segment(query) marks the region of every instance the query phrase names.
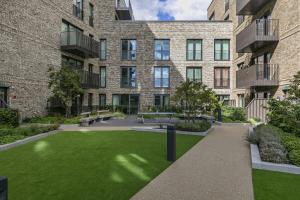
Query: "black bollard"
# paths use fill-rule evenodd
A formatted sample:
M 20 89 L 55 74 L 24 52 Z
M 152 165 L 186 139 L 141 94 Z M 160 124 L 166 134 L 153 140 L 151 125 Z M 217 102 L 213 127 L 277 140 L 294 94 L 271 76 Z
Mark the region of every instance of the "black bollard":
M 218 108 L 217 111 L 218 117 L 218 121 L 221 122 L 222 122 L 222 112 L 221 108 Z
M 0 177 L 0 200 L 8 200 L 8 181 L 6 177 Z
M 174 126 L 167 126 L 167 160 L 173 162 L 176 160 L 176 131 Z

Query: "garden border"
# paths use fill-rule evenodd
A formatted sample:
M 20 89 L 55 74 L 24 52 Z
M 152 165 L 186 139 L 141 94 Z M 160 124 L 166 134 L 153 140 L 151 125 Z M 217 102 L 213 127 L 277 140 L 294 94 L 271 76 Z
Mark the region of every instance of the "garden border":
M 260 169 L 272 171 L 282 172 L 294 174 L 300 174 L 300 167 L 294 166 L 296 165 L 285 164 L 281 164 L 268 162 L 262 161 L 259 153 L 258 146 L 254 144 L 251 144 L 250 143 L 252 168 L 256 169 Z
M 58 133 L 58 132 L 62 132 L 59 130 L 55 130 L 53 131 L 52 131 L 44 133 L 39 134 L 29 137 L 25 138 L 21 140 L 18 140 L 12 143 L 1 145 L 0 146 L 0 152 L 6 150 L 16 147 L 21 145 L 26 144 L 30 142 L 34 141 L 47 137 L 51 135 L 54 135 Z
M 178 134 L 187 135 L 206 136 L 210 133 L 210 132 L 214 130 L 214 128 L 212 125 L 207 131 L 201 132 L 196 132 L 182 131 L 176 130 L 177 135 Z M 159 129 L 152 127 L 134 127 L 130 129 L 136 131 L 149 132 L 166 133 L 167 130 L 165 129 Z

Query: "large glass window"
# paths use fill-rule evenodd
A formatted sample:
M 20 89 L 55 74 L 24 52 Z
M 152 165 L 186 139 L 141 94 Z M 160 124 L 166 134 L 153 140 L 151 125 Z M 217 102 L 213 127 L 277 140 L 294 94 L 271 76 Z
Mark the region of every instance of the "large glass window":
M 230 44 L 230 40 L 226 39 L 217 39 L 215 40 L 214 49 L 214 56 L 216 61 L 226 61 L 230 60 L 230 47 L 229 49 Z
M 83 20 L 83 0 L 73 0 L 73 15 Z
M 126 88 L 132 88 L 136 87 L 136 67 L 121 67 L 121 87 Z
M 99 94 L 99 108 L 101 109 L 105 109 L 106 105 L 106 94 Z
M 155 40 L 155 60 L 169 60 L 170 58 L 170 40 L 166 39 L 162 39 L 164 40 Z
M 190 40 L 191 39 L 187 40 L 187 60 L 202 60 L 202 40 L 200 39 L 196 39 Z
M 8 103 L 7 98 L 7 88 L 5 87 L 0 87 L 0 108 L 8 107 L 7 106 Z
M 186 72 L 187 78 L 186 76 L 187 80 L 193 81 L 200 82 L 202 81 L 202 68 L 200 67 L 188 67 Z
M 105 66 L 101 66 L 100 69 L 100 74 L 99 72 L 100 76 L 100 88 L 105 88 L 106 86 L 106 67 Z
M 155 87 L 160 88 L 168 88 L 170 83 L 169 72 L 170 74 L 170 68 L 168 67 L 155 67 L 154 70 L 154 77 Z
M 106 60 L 107 54 L 107 40 L 105 39 L 100 39 L 100 47 L 99 45 L 100 49 L 100 53 L 99 51 L 100 55 L 100 60 Z
M 61 44 L 64 45 L 77 45 L 79 41 L 80 35 L 83 34 L 83 30 L 82 30 L 75 26 L 64 20 L 62 21 L 61 32 Z
M 137 94 L 113 94 L 112 98 L 112 102 L 113 108 L 115 111 L 120 111 L 127 114 L 137 114 L 139 110 L 139 95 Z
M 159 109 L 159 110 L 163 109 L 167 109 L 169 107 L 170 103 L 170 95 L 168 94 L 157 94 L 159 95 L 154 95 L 154 101 L 155 107 Z
M 136 56 L 137 44 L 136 40 L 122 40 L 122 60 L 136 60 Z
M 214 87 L 218 89 L 219 88 L 230 88 L 230 68 L 228 67 L 216 67 L 214 70 Z
M 93 27 L 94 25 L 94 8 L 93 4 L 90 3 L 89 6 L 89 25 Z

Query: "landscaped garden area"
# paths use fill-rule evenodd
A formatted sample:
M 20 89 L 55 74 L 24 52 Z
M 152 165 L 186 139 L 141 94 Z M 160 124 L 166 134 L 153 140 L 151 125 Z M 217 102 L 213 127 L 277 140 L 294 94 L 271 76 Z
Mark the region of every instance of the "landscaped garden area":
M 171 164 L 166 159 L 166 137 L 164 134 L 123 131 L 115 131 L 111 132 L 65 132 L 54 135 L 41 140 L 17 147 L 6 151 L 0 152 L 0 169 L 1 175 L 7 176 L 9 181 L 9 199 L 24 200 L 28 199 L 33 200 L 48 200 L 59 199 L 63 200 L 70 199 L 75 200 L 90 199 L 103 199 L 107 200 L 112 199 L 124 200 L 129 198 L 142 188 Z M 197 136 L 177 135 L 177 159 L 199 141 L 203 137 Z

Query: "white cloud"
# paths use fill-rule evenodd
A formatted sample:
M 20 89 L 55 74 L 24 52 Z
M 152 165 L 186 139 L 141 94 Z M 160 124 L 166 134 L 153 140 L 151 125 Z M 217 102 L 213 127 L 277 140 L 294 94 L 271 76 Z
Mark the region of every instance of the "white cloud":
M 131 0 L 133 6 L 135 18 L 138 20 L 158 20 L 157 14 L 160 10 L 164 12 L 169 13 L 169 15 L 174 16 L 176 20 L 203 20 L 207 19 L 207 9 L 211 1 L 212 0 L 168 0 L 164 2 L 160 2 L 159 0 Z

